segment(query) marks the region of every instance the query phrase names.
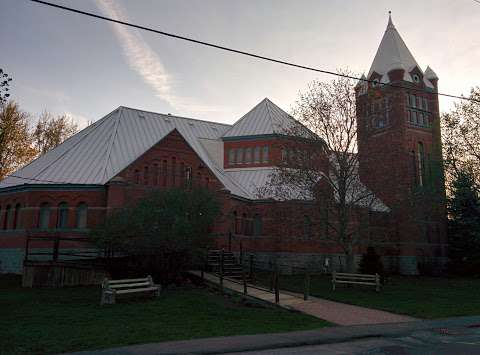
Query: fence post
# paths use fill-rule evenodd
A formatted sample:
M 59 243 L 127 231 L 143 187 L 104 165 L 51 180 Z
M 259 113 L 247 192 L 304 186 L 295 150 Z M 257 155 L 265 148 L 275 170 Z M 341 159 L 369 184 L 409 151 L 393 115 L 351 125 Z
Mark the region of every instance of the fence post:
M 308 300 L 310 291 L 310 275 L 308 267 L 306 267 L 305 271 L 304 288 L 304 300 Z
M 279 285 L 278 268 L 277 262 L 275 259 L 275 283 L 274 281 L 275 289 L 275 303 L 278 304 L 279 302 Z
M 332 273 L 332 283 L 333 291 L 335 291 L 336 274 L 336 273 L 334 270 Z
M 269 260 L 269 269 L 271 273 L 270 276 L 270 282 L 269 287 L 270 291 L 272 291 L 274 290 L 275 276 L 275 272 L 274 267 L 272 261 L 273 260 Z
M 379 292 L 380 290 L 380 277 L 378 273 L 376 273 L 375 276 L 376 288 L 376 292 Z
M 224 267 L 224 249 L 222 248 L 220 256 L 220 288 L 222 295 L 224 290 L 223 287 Z
M 242 266 L 243 266 L 243 245 L 241 241 L 240 242 L 239 246 L 240 252 L 240 258 L 239 256 L 240 260 L 239 261 Z
M 243 286 L 243 291 L 244 295 L 247 295 L 247 283 L 245 270 L 242 264 L 242 270 Z

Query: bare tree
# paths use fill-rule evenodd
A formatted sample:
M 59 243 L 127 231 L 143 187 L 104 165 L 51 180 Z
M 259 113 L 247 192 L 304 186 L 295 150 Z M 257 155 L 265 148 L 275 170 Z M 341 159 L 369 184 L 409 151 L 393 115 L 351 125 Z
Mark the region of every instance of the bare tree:
M 355 249 L 359 244 L 363 233 L 361 229 L 369 226 L 359 222 L 369 218 L 368 210 L 389 210 L 360 182 L 358 170 L 356 108 L 354 82 L 346 78 L 338 78 L 328 83 L 313 81 L 305 92 L 300 94 L 292 113 L 299 123 L 285 129 L 285 136 L 280 147 L 282 158 L 277 168 L 270 178 L 270 182 L 259 194 L 284 199 L 304 199 L 313 200 L 320 211 L 319 215 L 325 220 L 318 225 L 321 229 L 327 224 L 327 233 L 320 232 L 325 238 L 334 242 L 344 250 L 348 270 L 353 271 Z
M 471 90 L 470 98 L 477 101 L 464 101 L 455 104 L 454 108 L 451 112 L 447 113 L 442 116 L 442 128 L 443 150 L 447 187 L 452 186 L 452 182 L 458 177 L 459 172 L 470 171 L 475 180 L 476 189 L 480 192 L 480 91 L 480 87 L 476 87 Z
M 43 154 L 59 145 L 69 137 L 77 132 L 78 127 L 66 114 L 55 117 L 50 113 L 45 110 L 41 115 L 32 134 L 34 146 L 38 153 L 39 154 Z
M 12 80 L 12 78 L 0 68 L 0 106 L 1 106 L 5 105 L 10 95 L 9 92 L 9 85 Z
M 32 147 L 28 121 L 29 115 L 19 109 L 18 105 L 12 101 L 0 106 L 0 180 L 13 171 L 19 168 L 33 159 L 35 155 L 35 151 Z

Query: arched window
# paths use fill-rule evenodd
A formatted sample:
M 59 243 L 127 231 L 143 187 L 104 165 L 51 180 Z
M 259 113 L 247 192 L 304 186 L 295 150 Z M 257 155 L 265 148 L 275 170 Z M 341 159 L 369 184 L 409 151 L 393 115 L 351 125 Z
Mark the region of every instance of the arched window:
M 171 164 L 171 172 L 172 186 L 175 186 L 175 178 L 177 173 L 176 158 L 174 157 L 172 157 Z
M 246 235 L 248 235 L 248 227 L 247 216 L 245 212 L 244 214 L 243 212 L 241 221 L 242 223 L 241 234 Z
M 140 182 L 140 172 L 137 168 L 136 170 L 135 168 L 133 176 L 134 178 L 134 182 L 135 184 L 139 184 Z
M 149 183 L 149 168 L 150 167 L 146 166 L 144 168 L 143 180 L 144 178 L 144 185 L 148 185 Z
M 81 229 L 83 229 L 87 227 L 87 215 L 88 207 L 86 203 L 81 202 L 77 205 L 76 212 L 76 228 Z
M 159 183 L 159 167 L 158 163 L 154 163 L 153 166 L 154 171 L 153 174 L 153 185 L 158 185 Z
M 165 188 L 167 185 L 168 167 L 167 161 L 168 160 L 163 160 L 162 165 L 162 184 Z
M 312 229 L 312 223 L 310 218 L 308 215 L 304 215 L 303 222 L 303 235 L 305 238 L 309 238 L 311 237 Z
M 22 205 L 18 204 L 15 206 L 15 210 L 13 218 L 12 229 L 17 229 L 21 228 L 21 206 Z
M 57 228 L 62 229 L 64 229 L 68 227 L 68 214 L 69 208 L 67 202 L 63 202 L 58 205 L 57 212 Z
M 185 166 L 184 162 L 181 162 L 180 165 L 180 177 L 179 175 L 181 182 L 182 187 L 184 184 L 185 186 L 186 176 Z
M 240 219 L 236 211 L 233 212 L 234 224 L 234 230 L 235 234 L 240 234 L 240 230 L 241 226 L 240 225 Z
M 41 229 L 48 229 L 50 224 L 50 206 L 49 204 L 45 202 L 40 205 L 39 216 L 38 223 L 38 227 Z
M 419 142 L 418 145 L 417 157 L 418 169 L 418 178 L 419 186 L 423 186 L 425 182 L 425 155 L 424 146 L 422 142 Z
M 11 219 L 11 212 L 12 214 L 11 206 L 9 205 L 7 205 L 5 211 L 3 225 L 3 229 L 8 229 L 10 224 L 9 223 Z
M 262 234 L 263 230 L 263 226 L 262 219 L 261 215 L 257 214 L 254 215 L 253 226 L 253 235 L 255 236 L 259 236 Z

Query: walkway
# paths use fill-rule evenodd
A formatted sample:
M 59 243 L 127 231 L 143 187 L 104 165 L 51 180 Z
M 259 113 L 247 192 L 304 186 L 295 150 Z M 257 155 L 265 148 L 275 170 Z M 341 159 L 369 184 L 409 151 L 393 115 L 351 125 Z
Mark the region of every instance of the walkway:
M 350 325 L 373 324 L 408 322 L 418 320 L 411 317 L 373 309 L 341 303 L 318 298 L 310 296 L 306 302 L 301 295 L 286 291 L 281 290 L 279 297 L 279 306 L 285 308 L 302 312 L 330 322 L 339 325 Z M 261 290 L 254 288 L 249 283 L 248 288 L 248 296 L 273 304 L 275 304 L 275 295 L 271 292 Z M 224 288 L 243 294 L 243 285 L 224 279 Z M 205 272 L 204 276 L 206 281 L 212 284 L 219 285 L 219 277 Z M 192 274 L 200 276 L 200 271 L 191 271 Z

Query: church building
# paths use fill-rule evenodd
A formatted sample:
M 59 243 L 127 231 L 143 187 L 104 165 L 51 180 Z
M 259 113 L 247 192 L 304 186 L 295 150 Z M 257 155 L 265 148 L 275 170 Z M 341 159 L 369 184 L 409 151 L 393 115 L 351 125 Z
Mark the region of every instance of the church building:
M 9 176 L 0 183 L 0 273 L 21 273 L 27 236 L 88 237 L 89 230 L 102 222 L 111 211 L 133 203 L 153 190 L 196 185 L 216 191 L 222 204 L 222 212 L 215 224 L 212 235 L 218 247 L 255 254 L 258 262 L 267 265 L 272 258 L 281 258 L 283 264 L 302 266 L 306 264 L 321 267 L 328 258 L 331 268 L 342 269 L 342 250 L 324 238 L 329 229 L 317 228 L 321 220 L 316 209 L 307 200 L 293 197 L 288 201 L 280 201 L 258 193 L 269 181 L 277 166 L 286 159 L 280 143 L 285 139 L 285 128 L 299 123 L 266 97 L 232 125 L 120 107 L 73 136 L 60 145 Z M 438 78 L 431 68 L 422 71 L 390 19 L 369 73 L 356 86 L 359 168 L 359 181 L 377 197 L 378 203 L 368 206 L 358 206 L 368 215 L 372 213 L 388 216 L 388 239 L 374 246 L 382 256 L 387 269 L 404 274 L 417 274 L 428 266 L 440 269 L 446 260 L 446 242 L 444 192 L 437 85 Z M 354 252 L 359 256 L 365 251 L 366 244 Z M 328 174 L 328 161 L 325 157 L 325 169 Z

